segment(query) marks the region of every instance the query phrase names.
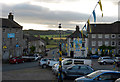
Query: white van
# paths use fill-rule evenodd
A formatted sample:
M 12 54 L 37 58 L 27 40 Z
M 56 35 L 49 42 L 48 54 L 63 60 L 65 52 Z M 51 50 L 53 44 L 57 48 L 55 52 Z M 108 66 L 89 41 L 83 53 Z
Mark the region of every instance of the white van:
M 66 59 L 62 60 L 62 65 L 63 67 L 67 67 L 71 65 L 82 64 L 83 64 L 87 65 L 92 66 L 92 60 L 88 59 Z

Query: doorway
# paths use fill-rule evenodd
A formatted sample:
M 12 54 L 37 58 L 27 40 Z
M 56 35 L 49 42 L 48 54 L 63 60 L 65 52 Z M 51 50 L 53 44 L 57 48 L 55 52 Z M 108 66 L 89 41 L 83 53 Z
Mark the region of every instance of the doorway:
M 70 57 L 73 58 L 74 56 L 74 51 L 70 51 Z

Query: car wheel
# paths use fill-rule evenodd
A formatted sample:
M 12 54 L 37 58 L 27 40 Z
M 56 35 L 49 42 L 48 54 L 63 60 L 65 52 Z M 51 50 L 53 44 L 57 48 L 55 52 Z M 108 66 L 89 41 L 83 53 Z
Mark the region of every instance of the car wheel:
M 23 62 L 24 64 L 24 61 Z
M 18 64 L 18 62 L 15 63 Z
M 98 63 L 101 65 L 102 65 L 102 63 Z
M 106 65 L 106 62 L 103 62 L 103 65 Z
M 47 68 L 47 65 L 43 64 L 45 65 L 42 65 L 42 68 Z

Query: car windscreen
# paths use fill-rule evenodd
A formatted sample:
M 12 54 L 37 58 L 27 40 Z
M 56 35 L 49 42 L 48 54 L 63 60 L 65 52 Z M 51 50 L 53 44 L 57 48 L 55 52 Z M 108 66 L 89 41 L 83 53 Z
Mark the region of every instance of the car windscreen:
M 92 73 L 87 75 L 88 76 L 84 76 L 87 78 L 92 79 L 97 76 L 101 74 L 103 72 L 99 71 L 96 71 Z

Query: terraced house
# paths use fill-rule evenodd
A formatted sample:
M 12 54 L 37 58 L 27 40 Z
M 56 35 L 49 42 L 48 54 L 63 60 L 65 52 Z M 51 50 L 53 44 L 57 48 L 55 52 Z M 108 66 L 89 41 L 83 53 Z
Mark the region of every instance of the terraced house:
M 22 26 L 18 24 L 18 23 L 14 21 L 14 17 L 12 13 L 9 13 L 8 18 L 0 18 L 0 20 L 2 23 L 2 25 L 0 27 L 0 31 L 2 35 L 2 59 L 5 60 L 9 59 L 11 57 L 18 56 L 22 55 L 23 49 L 22 45 L 23 41 L 23 37 Z
M 92 24 L 91 23 L 90 28 L 87 29 L 88 33 L 88 45 L 89 49 L 93 50 L 92 51 L 92 54 L 95 54 L 95 51 L 97 50 L 94 50 L 99 48 L 99 47 L 104 45 L 107 46 L 115 47 L 114 51 L 113 49 L 115 55 L 120 55 L 120 21 L 116 21 L 116 22 L 109 24 Z M 98 51 L 98 54 L 101 54 L 101 51 Z M 90 29 L 91 27 L 91 31 L 90 33 Z
M 87 57 L 87 54 L 88 50 L 87 52 L 88 41 L 87 43 L 88 39 L 87 36 L 80 32 L 82 31 L 79 30 L 79 26 L 76 26 L 76 31 L 67 37 L 67 45 L 68 43 L 67 47 L 67 51 L 68 55 L 66 56 L 73 58 L 80 58 L 83 57 L 81 58 Z

